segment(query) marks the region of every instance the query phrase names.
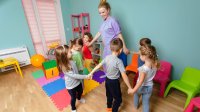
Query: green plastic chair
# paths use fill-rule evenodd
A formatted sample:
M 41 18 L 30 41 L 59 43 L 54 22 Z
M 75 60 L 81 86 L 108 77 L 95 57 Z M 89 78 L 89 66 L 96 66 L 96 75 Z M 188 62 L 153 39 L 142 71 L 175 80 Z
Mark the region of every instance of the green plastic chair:
M 184 108 L 186 108 L 189 103 L 191 99 L 191 98 L 195 97 L 199 92 L 200 94 L 200 70 L 194 68 L 188 67 L 184 69 L 184 71 L 180 80 L 176 80 L 171 82 L 168 86 L 165 92 L 164 97 L 166 97 L 170 89 L 173 88 L 177 89 L 187 94 L 187 97 L 186 102 Z

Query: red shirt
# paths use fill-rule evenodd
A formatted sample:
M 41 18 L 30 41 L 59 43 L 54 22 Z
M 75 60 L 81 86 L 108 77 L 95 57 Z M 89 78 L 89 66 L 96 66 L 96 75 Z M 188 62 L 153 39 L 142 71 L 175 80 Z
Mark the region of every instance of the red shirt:
M 88 46 L 84 45 L 82 49 L 82 51 L 84 59 L 92 59 L 92 56 L 91 51 L 90 51 Z

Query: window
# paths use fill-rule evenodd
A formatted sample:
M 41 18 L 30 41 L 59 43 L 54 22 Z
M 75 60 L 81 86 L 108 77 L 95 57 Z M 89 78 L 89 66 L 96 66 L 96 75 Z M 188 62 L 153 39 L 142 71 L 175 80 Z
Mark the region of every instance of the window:
M 48 46 L 53 42 L 58 42 L 61 44 L 67 43 L 65 41 L 65 37 L 63 24 L 61 11 L 60 4 L 60 0 L 22 0 L 22 2 L 29 27 L 33 43 L 37 54 L 41 54 L 46 57 L 47 57 L 46 54 L 48 50 Z

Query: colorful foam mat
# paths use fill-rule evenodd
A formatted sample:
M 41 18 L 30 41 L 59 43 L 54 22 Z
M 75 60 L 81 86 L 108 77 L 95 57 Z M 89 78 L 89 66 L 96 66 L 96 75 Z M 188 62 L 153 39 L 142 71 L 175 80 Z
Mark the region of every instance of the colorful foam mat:
M 69 105 L 71 99 L 69 94 L 65 87 L 64 74 L 62 73 L 59 74 L 61 75 L 48 79 L 47 80 L 44 74 L 43 70 L 39 70 L 32 73 L 32 75 L 33 77 L 41 87 L 46 94 L 52 101 L 60 111 L 61 111 Z M 94 73 L 93 80 L 89 80 L 85 79 L 84 82 L 84 88 L 83 95 L 91 91 L 98 86 L 103 82 L 105 81 L 105 78 L 102 78 L 100 77 L 106 74 L 102 71 L 98 71 Z

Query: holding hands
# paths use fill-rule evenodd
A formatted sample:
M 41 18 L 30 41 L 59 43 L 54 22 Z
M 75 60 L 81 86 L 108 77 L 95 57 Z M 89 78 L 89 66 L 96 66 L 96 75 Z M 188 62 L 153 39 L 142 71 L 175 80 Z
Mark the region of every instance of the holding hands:
M 87 76 L 87 79 L 92 79 L 93 74 L 89 73 Z
M 134 94 L 136 91 L 133 90 L 135 89 L 129 88 L 128 90 L 128 94 Z
M 123 50 L 123 51 L 126 55 L 130 54 L 130 52 L 128 48 L 124 47 Z

